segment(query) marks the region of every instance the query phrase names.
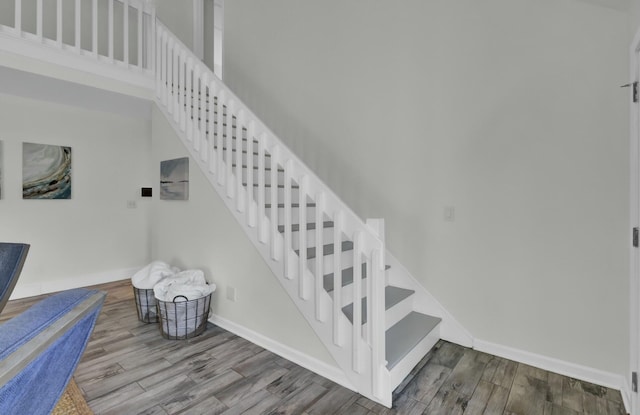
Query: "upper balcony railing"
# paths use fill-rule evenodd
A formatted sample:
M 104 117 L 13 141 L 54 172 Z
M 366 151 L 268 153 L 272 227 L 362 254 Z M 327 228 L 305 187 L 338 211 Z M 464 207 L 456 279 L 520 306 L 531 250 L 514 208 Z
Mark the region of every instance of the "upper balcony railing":
M 93 61 L 109 63 L 113 66 L 151 76 L 154 71 L 154 56 L 155 6 L 147 0 L 4 0 L 0 2 L 0 41 L 3 50 L 13 51 L 25 55 L 31 55 L 27 49 L 32 48 L 35 43 L 42 47 L 37 52 L 31 53 L 32 57 L 39 58 L 48 51 L 52 53 L 61 51 L 74 53 L 88 62 Z M 22 45 L 14 40 L 25 40 Z M 10 38 L 13 42 L 1 42 Z M 21 48 L 14 51 L 10 48 Z

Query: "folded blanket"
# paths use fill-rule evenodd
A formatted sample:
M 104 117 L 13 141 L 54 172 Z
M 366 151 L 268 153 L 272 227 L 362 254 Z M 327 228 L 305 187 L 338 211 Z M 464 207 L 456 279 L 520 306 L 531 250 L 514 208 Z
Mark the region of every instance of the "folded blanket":
M 179 269 L 170 267 L 169 265 L 161 261 L 154 261 L 137 272 L 132 278 L 132 285 L 139 289 L 151 289 L 159 282 L 166 278 L 175 276 Z

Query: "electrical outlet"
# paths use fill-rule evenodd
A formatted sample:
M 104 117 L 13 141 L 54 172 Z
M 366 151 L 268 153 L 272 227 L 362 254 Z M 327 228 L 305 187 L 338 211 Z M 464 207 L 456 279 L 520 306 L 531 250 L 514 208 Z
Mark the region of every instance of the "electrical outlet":
M 226 294 L 227 300 L 234 302 L 236 301 L 236 290 L 234 287 L 228 286 L 227 287 Z
M 132 200 L 128 200 L 127 203 L 127 208 L 131 209 L 135 209 L 137 206 L 136 201 Z

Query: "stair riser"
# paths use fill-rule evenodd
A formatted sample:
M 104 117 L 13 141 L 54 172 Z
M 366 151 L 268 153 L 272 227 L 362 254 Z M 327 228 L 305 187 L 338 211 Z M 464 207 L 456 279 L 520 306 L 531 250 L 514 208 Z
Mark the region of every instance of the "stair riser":
M 333 243 L 333 228 L 324 228 L 321 230 L 322 236 L 322 245 L 330 243 Z M 306 239 L 307 244 L 306 247 L 309 248 L 316 246 L 316 240 L 315 242 L 316 234 L 316 229 L 312 230 L 307 230 L 307 234 Z M 300 232 L 292 232 L 292 243 L 293 249 L 298 250 L 300 247 L 299 241 L 300 241 Z
M 264 161 L 265 168 L 267 169 L 271 168 L 271 161 L 269 156 L 265 156 Z M 259 155 L 257 154 L 253 154 L 253 166 L 258 168 Z M 236 152 L 232 150 L 231 157 L 232 165 L 236 165 Z M 242 165 L 245 166 L 247 165 L 247 154 L 242 152 Z M 226 164 L 227 156 L 227 150 L 223 150 L 223 160 Z M 271 176 L 271 171 L 265 171 L 265 175 Z M 258 153 L 257 149 L 253 149 L 253 153 Z M 257 176 L 254 176 L 256 179 L 257 181 Z M 247 176 L 243 174 L 243 176 Z M 234 169 L 235 172 L 235 166 Z
M 272 188 L 265 186 L 264 193 L 264 197 L 265 203 L 272 203 Z M 285 189 L 283 188 L 277 188 L 276 191 L 277 195 L 275 196 L 277 197 L 276 201 L 280 203 L 284 203 Z M 291 200 L 296 204 L 299 200 L 299 189 L 293 188 L 291 190 Z M 254 200 L 258 200 L 259 192 L 258 187 L 253 186 L 253 194 Z M 307 202 L 313 202 L 308 196 L 307 198 Z
M 322 257 L 324 274 L 329 272 L 333 271 L 334 261 L 334 255 L 326 255 Z M 353 262 L 353 258 L 352 251 L 347 251 L 342 253 L 341 260 L 341 264 L 342 268 L 347 268 L 352 266 Z M 316 257 L 307 261 L 309 269 L 313 271 L 316 265 Z
M 278 214 L 277 212 L 278 221 L 277 225 L 284 225 L 284 208 L 278 208 Z M 291 207 L 292 218 L 292 222 L 298 222 L 299 214 L 299 207 Z M 315 217 L 315 207 L 306 207 L 306 215 L 307 219 Z M 266 207 L 266 213 L 269 218 L 271 214 L 271 209 Z
M 284 171 L 278 171 L 277 178 L 277 184 L 284 184 Z M 259 173 L 257 169 L 253 169 L 253 184 L 258 184 L 259 180 Z M 265 184 L 271 184 L 271 171 L 266 169 L 265 174 Z M 243 183 L 247 183 L 247 168 L 243 168 Z
M 385 328 L 388 329 L 397 323 L 413 311 L 413 301 L 416 295 L 411 295 L 393 306 L 385 311 Z
M 354 295 L 354 284 L 349 284 L 342 287 L 341 300 L 341 305 L 340 303 L 341 308 L 345 307 L 353 303 Z M 362 282 L 361 288 L 362 292 L 361 293 L 361 298 L 365 298 L 367 295 L 366 280 L 365 278 Z M 333 299 L 333 292 L 330 293 Z

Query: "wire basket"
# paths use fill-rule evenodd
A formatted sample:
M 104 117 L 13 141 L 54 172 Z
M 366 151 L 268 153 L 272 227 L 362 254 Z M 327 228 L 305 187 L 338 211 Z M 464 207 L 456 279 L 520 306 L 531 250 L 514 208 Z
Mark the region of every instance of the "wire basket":
M 211 298 L 211 294 L 204 297 L 192 300 L 182 301 L 175 301 L 180 298 L 187 299 L 183 296 L 179 296 L 175 297 L 173 302 L 158 300 L 156 299 L 157 302 L 161 333 L 164 338 L 172 340 L 178 340 L 191 338 L 200 335 L 206 328 L 210 308 Z
M 154 295 L 154 289 L 141 289 L 133 287 L 135 301 L 139 320 L 145 323 L 155 323 L 159 321 L 157 307 L 157 301 Z

